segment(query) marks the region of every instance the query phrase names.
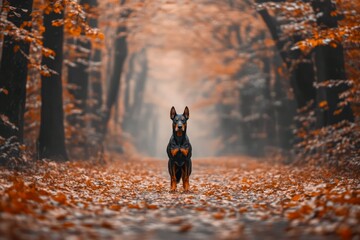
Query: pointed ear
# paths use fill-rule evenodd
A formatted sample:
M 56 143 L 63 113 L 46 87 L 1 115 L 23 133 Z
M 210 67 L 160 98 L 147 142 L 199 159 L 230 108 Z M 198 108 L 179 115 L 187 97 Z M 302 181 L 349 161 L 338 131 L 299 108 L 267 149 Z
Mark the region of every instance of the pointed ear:
M 173 105 L 170 112 L 170 118 L 173 120 L 177 114 L 175 109 Z
M 186 106 L 184 110 L 183 116 L 184 115 L 186 119 L 189 119 L 189 108 Z

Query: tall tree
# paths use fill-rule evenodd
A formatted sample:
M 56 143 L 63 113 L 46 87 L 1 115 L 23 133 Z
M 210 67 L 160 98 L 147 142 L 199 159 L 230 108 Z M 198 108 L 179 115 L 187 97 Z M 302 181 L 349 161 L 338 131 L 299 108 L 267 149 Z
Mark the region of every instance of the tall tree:
M 69 90 L 70 94 L 74 97 L 74 101 L 75 108 L 79 110 L 68 116 L 68 120 L 71 125 L 76 128 L 77 132 L 76 135 L 76 139 L 72 145 L 74 147 L 74 143 L 78 149 L 82 149 L 86 159 L 88 156 L 88 140 L 90 129 L 86 129 L 88 125 L 85 120 L 85 115 L 88 113 L 96 115 L 96 106 L 100 105 L 97 103 L 101 98 L 101 94 L 95 94 L 99 86 L 94 82 L 100 82 L 100 78 L 99 71 L 94 71 L 94 67 L 90 65 L 95 61 L 100 62 L 100 49 L 92 49 L 92 44 L 89 38 L 85 37 L 85 33 L 81 35 L 72 38 L 68 41 L 76 50 L 75 59 L 73 59 L 74 64 L 68 66 L 68 83 L 72 84 Z M 80 3 L 83 7 L 89 11 L 94 10 L 97 6 L 97 0 L 81 0 Z M 97 16 L 92 16 L 89 21 L 89 26 L 93 28 L 97 28 L 98 24 Z M 88 106 L 89 98 L 92 103 L 92 106 Z M 93 126 L 99 126 L 100 124 L 89 124 Z M 79 152 L 77 152 L 77 157 L 84 157 L 79 155 Z M 88 87 L 92 83 L 91 88 Z M 92 79 L 89 78 L 91 74 Z M 90 88 L 91 92 L 89 92 Z
M 346 78 L 345 74 L 343 49 L 340 43 L 334 47 L 328 45 L 315 47 L 314 54 L 314 62 L 309 54 L 304 54 L 300 49 L 284 51 L 285 45 L 289 40 L 282 40 L 279 35 L 279 26 L 276 21 L 268 12 L 265 8 L 260 8 L 259 13 L 268 27 L 282 58 L 291 72 L 292 85 L 299 108 L 306 106 L 308 102 L 313 102 L 312 108 L 314 109 L 316 103 L 325 107 L 316 111 L 322 113 L 317 115 L 317 126 L 320 127 L 330 125 L 338 122 L 342 120 L 354 120 L 353 114 L 349 105 L 344 106 L 340 111 L 338 104 L 340 103 L 339 94 L 347 90 L 349 87 L 344 84 L 330 88 L 322 88 L 317 91 L 314 86 L 315 81 L 321 83 L 328 80 L 343 80 Z M 312 0 L 310 1 L 304 1 L 310 3 L 315 14 L 318 31 L 338 27 L 338 15 L 332 16 L 336 9 L 335 4 L 330 0 Z M 298 34 L 293 36 L 294 44 L 304 39 Z M 257 3 L 271 2 L 267 0 L 257 0 Z M 284 0 L 276 0 L 275 2 L 287 2 Z M 337 114 L 333 113 L 337 110 Z
M 49 158 L 55 160 L 66 160 L 68 159 L 65 147 L 64 120 L 64 116 L 62 94 L 62 73 L 63 51 L 63 41 L 64 35 L 63 26 L 53 26 L 52 22 L 55 20 L 64 18 L 64 7 L 57 1 L 50 1 L 49 3 L 52 9 L 49 13 L 45 11 L 44 18 L 44 23 L 45 31 L 43 34 L 44 47 L 51 48 L 54 52 L 54 58 L 43 57 L 42 64 L 57 72 L 54 74 L 42 76 L 41 83 L 42 86 L 41 91 L 42 104 L 41 109 L 41 121 L 39 139 L 38 153 L 40 158 Z
M 16 35 L 8 34 L 4 37 L 0 71 L 0 136 L 7 138 L 15 136 L 18 142 L 23 142 L 23 136 L 24 112 L 25 107 L 26 89 L 27 67 L 28 61 L 26 57 L 29 53 L 29 43 L 22 40 L 18 40 Z M 22 28 L 24 23 L 31 20 L 32 5 L 33 1 L 32 0 L 26 1 L 8 0 L 7 2 L 11 7 L 8 13 L 7 20 L 12 23 L 18 28 Z
M 118 96 L 120 85 L 120 79 L 123 69 L 124 64 L 127 56 L 128 51 L 127 38 L 126 34 L 127 30 L 126 26 L 121 25 L 117 28 L 116 35 L 117 37 L 115 41 L 115 52 L 113 62 L 114 60 L 114 66 L 111 73 L 108 85 L 108 90 L 106 96 L 106 103 L 105 107 L 106 107 L 103 118 L 103 135 L 105 135 L 107 130 L 107 125 L 110 118 L 111 111 L 113 107 Z M 121 13 L 121 18 L 126 18 L 130 15 L 130 10 L 126 10 Z M 126 2 L 123 0 L 121 0 L 120 3 L 122 5 Z
M 275 42 L 276 46 L 283 61 L 290 72 L 291 76 L 290 77 L 292 87 L 294 91 L 296 100 L 299 108 L 305 107 L 307 103 L 311 101 L 315 104 L 316 96 L 316 91 L 313 85 L 315 79 L 312 62 L 310 56 L 306 56 L 302 54 L 300 50 L 293 51 L 289 49 L 286 49 L 285 45 L 289 43 L 289 39 L 285 39 L 281 38 L 279 31 L 279 26 L 276 20 L 269 13 L 267 9 L 263 8 L 258 11 L 268 28 L 272 37 Z M 265 0 L 257 0 L 258 3 L 268 2 Z M 294 37 L 300 40 L 298 36 Z M 298 62 L 295 65 L 295 60 Z
M 101 118 L 102 96 L 102 91 L 103 93 L 101 78 L 101 70 L 94 65 L 100 65 L 101 59 L 102 58 L 101 51 L 99 48 L 92 47 L 91 60 L 89 72 L 90 76 L 90 94 L 89 96 L 93 102 L 92 106 L 88 108 L 88 111 L 93 114 L 97 117 L 92 122 L 92 127 L 94 127 L 97 135 L 100 135 L 102 131 L 101 128 Z M 89 22 L 90 27 L 94 28 L 98 28 L 98 17 L 92 17 Z M 89 0 L 89 4 L 92 8 L 98 6 L 98 0 Z
M 127 73 L 125 79 L 125 84 L 124 101 L 124 105 L 126 113 L 128 113 L 130 109 L 130 87 L 131 81 L 133 77 L 134 73 L 134 68 L 135 60 L 137 56 L 137 53 L 135 52 L 131 54 L 131 55 L 129 58 L 127 70 Z M 125 115 L 128 116 L 128 115 L 129 114 Z M 125 120 L 124 123 L 126 122 Z M 125 123 L 124 125 L 126 125 Z
M 330 80 L 346 80 L 343 49 L 342 45 L 340 43 L 335 46 L 331 46 L 327 45 L 323 46 L 319 46 L 315 48 L 315 59 L 317 80 L 319 83 Z M 349 104 L 340 109 L 338 105 L 340 100 L 338 95 L 350 88 L 345 84 L 341 84 L 337 86 L 321 88 L 322 93 L 320 98 L 323 97 L 322 101 L 327 101 L 326 107 L 323 111 L 320 121 L 321 126 L 325 126 L 337 123 L 344 120 L 354 121 L 353 113 Z M 338 16 L 333 16 L 332 13 L 336 11 L 336 5 L 330 0 L 314 0 L 311 2 L 316 18 L 317 24 L 320 30 L 338 27 Z M 336 110 L 338 114 L 334 114 Z
M 148 62 L 147 53 L 144 47 L 140 52 L 135 55 L 138 57 L 134 59 L 138 61 L 140 70 L 135 77 L 134 97 L 133 104 L 128 106 L 127 115 L 124 120 L 124 128 L 130 132 L 135 136 L 139 135 L 138 134 L 139 118 L 144 100 L 144 94 L 147 77 L 148 71 Z

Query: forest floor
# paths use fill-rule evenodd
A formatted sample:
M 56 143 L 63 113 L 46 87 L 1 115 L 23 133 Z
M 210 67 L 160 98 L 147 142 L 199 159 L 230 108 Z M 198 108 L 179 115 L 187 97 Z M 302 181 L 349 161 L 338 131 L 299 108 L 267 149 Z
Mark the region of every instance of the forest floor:
M 228 158 L 193 159 L 193 172 L 190 179 L 191 189 L 190 193 L 184 193 L 179 183 L 177 193 L 169 193 L 169 179 L 167 171 L 167 161 L 155 159 L 115 159 L 104 165 L 94 165 L 84 162 L 70 162 L 66 163 L 40 162 L 26 170 L 18 171 L 0 168 L 0 239 L 132 239 L 284 239 L 288 238 L 307 239 L 360 239 L 360 177 L 353 174 L 344 174 L 315 167 L 304 166 L 300 167 L 264 162 L 244 157 L 226 157 Z

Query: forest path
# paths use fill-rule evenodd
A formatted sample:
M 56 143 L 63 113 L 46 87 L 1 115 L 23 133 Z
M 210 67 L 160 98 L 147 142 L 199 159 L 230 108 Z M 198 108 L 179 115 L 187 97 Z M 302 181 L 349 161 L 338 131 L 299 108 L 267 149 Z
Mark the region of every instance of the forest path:
M 183 193 L 181 183 L 176 193 L 169 193 L 169 179 L 167 171 L 167 161 L 154 159 L 145 159 L 117 160 L 102 166 L 94 166 L 88 163 L 42 163 L 24 172 L 16 172 L 0 168 L 0 239 L 7 238 L 34 239 L 42 238 L 51 239 L 67 238 L 98 239 L 239 239 L 280 239 L 298 236 L 308 239 L 350 238 L 355 235 L 359 236 L 360 202 L 359 177 L 340 175 L 320 168 L 287 166 L 280 164 L 271 164 L 244 157 L 219 158 L 193 160 L 193 172 L 190 179 L 191 193 Z

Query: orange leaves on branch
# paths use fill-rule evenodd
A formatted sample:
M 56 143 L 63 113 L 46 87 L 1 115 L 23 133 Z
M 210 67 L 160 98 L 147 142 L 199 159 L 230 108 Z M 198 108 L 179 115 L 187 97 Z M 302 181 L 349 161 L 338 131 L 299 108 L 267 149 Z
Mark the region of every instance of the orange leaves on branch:
M 52 26 L 56 27 L 60 27 L 64 26 L 66 32 L 73 36 L 80 36 L 82 34 L 94 42 L 100 42 L 105 38 L 98 28 L 92 28 L 89 26 L 87 13 L 85 12 L 83 7 L 75 0 L 66 0 L 64 1 L 45 1 L 45 3 L 34 2 L 34 9 L 32 13 L 32 21 L 24 21 L 20 27 L 16 27 L 16 25 L 5 18 L 0 18 L 0 28 L 3 29 L 4 35 L 10 36 L 16 41 L 22 41 L 31 44 L 32 48 L 42 52 L 43 56 L 46 57 L 54 58 L 55 54 L 52 50 L 44 48 L 43 45 L 42 34 L 45 30 L 42 21 L 42 13 L 46 14 L 50 14 L 51 12 L 58 13 L 65 11 L 65 19 L 56 19 L 52 21 Z M 29 66 L 36 69 L 41 69 L 41 74 L 46 75 L 53 74 L 54 71 L 45 69 L 38 60 L 31 59 L 30 56 L 26 56 L 30 61 Z M 21 51 L 17 44 L 14 48 L 14 52 Z
M 67 8 L 66 14 L 63 23 L 65 32 L 69 34 L 74 37 L 77 37 L 83 34 L 84 35 L 92 39 L 100 40 L 100 41 L 104 39 L 104 35 L 100 31 L 99 29 L 90 27 L 89 22 L 88 24 L 89 19 L 89 15 L 91 14 L 92 9 L 85 5 L 85 6 L 80 5 L 77 1 L 73 0 L 65 0 L 65 4 Z
M 64 24 L 64 20 L 62 19 L 57 19 L 52 21 L 52 26 L 57 27 L 63 26 Z
M 54 59 L 56 55 L 56 53 L 52 50 L 48 48 L 42 48 L 42 53 L 44 57 L 48 57 L 52 59 Z
M 358 46 L 360 39 L 359 29 L 360 23 L 359 25 L 353 26 L 343 26 L 336 28 L 332 28 L 321 30 L 313 30 L 313 36 L 304 40 L 298 42 L 290 49 L 294 50 L 299 49 L 304 52 L 309 51 L 319 46 L 324 46 L 328 45 L 336 49 L 340 44 L 344 44 L 348 46 Z
M 333 114 L 334 115 L 338 115 L 342 113 L 343 109 L 338 109 L 334 111 Z
M 328 102 L 326 101 L 321 101 L 318 105 L 319 107 L 324 109 L 328 109 Z

